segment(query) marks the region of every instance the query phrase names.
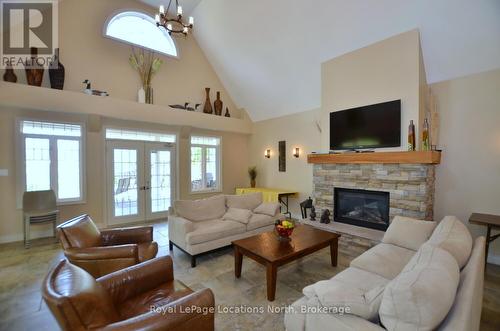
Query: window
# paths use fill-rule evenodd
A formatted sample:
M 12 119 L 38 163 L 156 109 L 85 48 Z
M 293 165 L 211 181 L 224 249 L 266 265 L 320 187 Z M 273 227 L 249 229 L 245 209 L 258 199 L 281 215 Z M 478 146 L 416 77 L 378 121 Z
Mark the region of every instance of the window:
M 141 47 L 170 56 L 177 57 L 178 55 L 175 43 L 166 30 L 157 26 L 155 20 L 147 14 L 135 11 L 125 11 L 111 17 L 105 24 L 104 33 L 106 37 Z
M 214 137 L 191 136 L 191 191 L 196 192 L 217 191 L 221 190 L 220 171 L 220 138 Z
M 36 191 L 53 189 L 59 202 L 77 202 L 83 200 L 83 193 L 82 126 L 74 124 L 54 123 L 24 120 L 20 121 L 20 133 L 22 137 L 22 157 L 24 162 L 23 173 L 23 191 Z
M 106 131 L 106 139 L 130 140 L 139 141 L 159 142 L 176 143 L 176 134 L 168 134 L 149 132 L 129 130 L 116 129 L 108 128 Z

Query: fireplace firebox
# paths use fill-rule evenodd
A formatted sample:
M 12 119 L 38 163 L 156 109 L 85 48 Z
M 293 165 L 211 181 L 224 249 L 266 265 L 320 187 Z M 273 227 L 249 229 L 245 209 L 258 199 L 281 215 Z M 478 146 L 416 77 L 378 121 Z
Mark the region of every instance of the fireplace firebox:
M 389 224 L 389 212 L 390 204 L 389 202 L 390 196 L 389 192 L 364 190 L 358 189 L 334 188 L 334 221 L 344 223 L 370 228 L 377 229 L 385 231 Z

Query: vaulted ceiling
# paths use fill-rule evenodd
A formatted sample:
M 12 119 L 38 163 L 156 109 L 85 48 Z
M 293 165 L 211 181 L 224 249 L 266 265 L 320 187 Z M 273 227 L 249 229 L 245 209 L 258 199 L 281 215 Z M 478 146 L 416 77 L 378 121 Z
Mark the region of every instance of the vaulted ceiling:
M 233 99 L 239 107 L 245 108 L 254 121 L 261 120 L 320 107 L 321 78 L 320 71 L 322 62 L 397 34 L 416 28 L 420 30 L 422 47 L 428 83 L 446 80 L 479 72 L 500 68 L 500 0 L 316 0 L 312 1 L 286 0 L 180 0 L 181 5 L 187 9 L 194 8 L 191 13 L 195 18 L 195 37 Z M 142 0 L 158 6 L 161 0 Z

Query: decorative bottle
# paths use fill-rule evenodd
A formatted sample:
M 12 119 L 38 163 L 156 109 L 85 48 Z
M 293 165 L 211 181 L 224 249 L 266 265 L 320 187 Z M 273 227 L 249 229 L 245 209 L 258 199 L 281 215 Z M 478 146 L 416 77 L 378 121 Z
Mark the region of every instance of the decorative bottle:
M 205 88 L 206 94 L 206 98 L 204 107 L 203 112 L 208 114 L 212 114 L 213 112 L 212 105 L 210 99 L 210 88 Z
M 12 65 L 11 67 L 11 63 L 10 60 L 7 64 L 6 68 L 5 73 L 3 76 L 4 81 L 14 83 L 18 82 L 17 81 L 17 77 L 14 72 Z
M 227 117 L 231 117 L 231 115 L 230 115 L 228 107 L 226 107 L 226 111 L 224 116 Z
M 422 150 L 427 151 L 431 150 L 430 149 L 430 143 L 429 128 L 429 124 L 427 118 L 424 121 L 423 127 L 422 138 Z
M 32 46 L 31 51 L 31 60 L 26 62 L 25 67 L 26 77 L 28 85 L 35 86 L 41 86 L 42 84 L 44 72 L 44 68 L 37 63 L 38 53 L 38 49 Z
M 416 147 L 415 141 L 416 143 L 415 134 L 415 126 L 412 119 L 410 122 L 410 124 L 408 130 L 408 151 L 415 151 Z
M 60 59 L 59 48 L 57 48 L 56 47 L 54 56 L 52 61 L 53 61 L 49 69 L 49 76 L 51 88 L 56 89 L 63 90 L 65 81 L 65 68 L 61 62 L 60 63 Z
M 217 98 L 214 102 L 214 109 L 215 115 L 221 116 L 222 114 L 223 107 L 223 103 L 220 98 L 220 91 L 217 91 L 216 96 L 217 94 Z

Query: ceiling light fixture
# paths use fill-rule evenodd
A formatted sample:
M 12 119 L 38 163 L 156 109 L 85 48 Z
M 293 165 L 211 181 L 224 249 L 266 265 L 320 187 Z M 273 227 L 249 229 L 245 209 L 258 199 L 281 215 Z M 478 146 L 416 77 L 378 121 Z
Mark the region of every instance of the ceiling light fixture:
M 158 27 L 162 26 L 162 27 L 166 29 L 169 35 L 176 34 L 184 34 L 185 36 L 193 29 L 194 21 L 194 17 L 190 16 L 186 25 L 182 20 L 183 8 L 179 5 L 178 0 L 175 0 L 176 13 L 173 17 L 169 17 L 169 11 L 173 0 L 170 0 L 168 5 L 165 9 L 165 6 L 161 5 L 159 9 L 159 13 L 155 15 L 155 20 Z

